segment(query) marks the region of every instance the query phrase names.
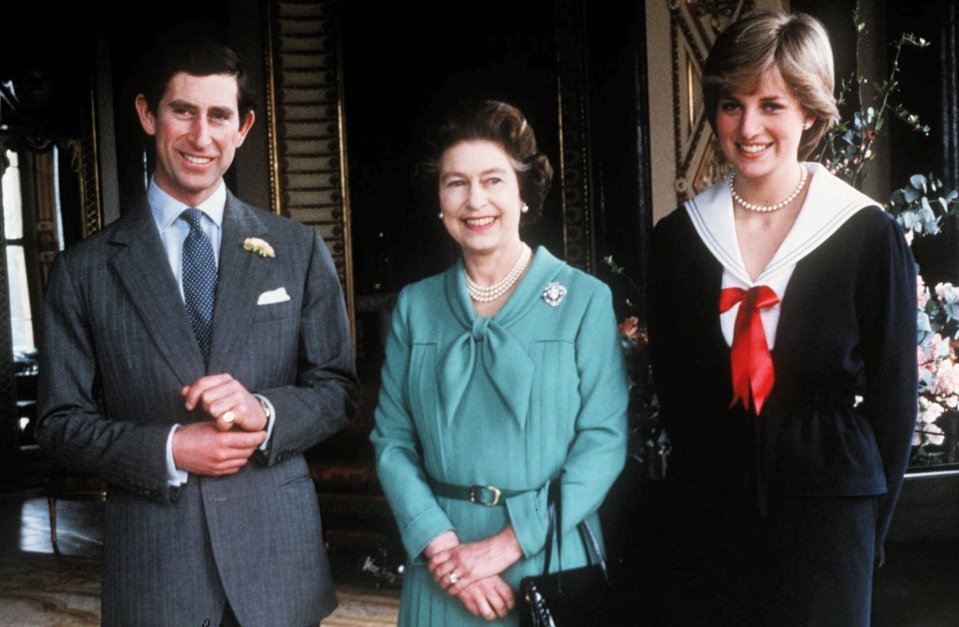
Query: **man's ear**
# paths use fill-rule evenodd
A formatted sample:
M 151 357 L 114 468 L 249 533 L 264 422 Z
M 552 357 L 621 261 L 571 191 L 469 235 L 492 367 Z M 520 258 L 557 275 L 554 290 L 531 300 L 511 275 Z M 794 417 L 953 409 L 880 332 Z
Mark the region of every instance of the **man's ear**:
M 251 109 L 247 115 L 243 119 L 238 130 L 237 135 L 236 147 L 241 146 L 253 125 L 255 117 L 253 110 Z
M 145 133 L 150 136 L 155 136 L 156 132 L 156 119 L 150 108 L 145 95 L 141 93 L 136 96 L 135 103 L 135 107 L 142 127 Z

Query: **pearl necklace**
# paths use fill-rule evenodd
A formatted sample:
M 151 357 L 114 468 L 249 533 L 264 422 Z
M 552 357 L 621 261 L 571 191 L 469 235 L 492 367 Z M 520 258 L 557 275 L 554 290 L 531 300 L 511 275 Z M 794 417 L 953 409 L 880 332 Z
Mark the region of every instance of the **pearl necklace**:
M 808 177 L 808 171 L 806 167 L 800 165 L 801 174 L 799 183 L 795 190 L 784 200 L 773 205 L 761 205 L 749 203 L 738 194 L 734 187 L 735 172 L 734 170 L 728 181 L 728 185 L 732 196 L 735 202 L 745 209 L 755 212 L 762 213 L 767 213 L 776 211 L 788 205 L 800 194 L 804 187 Z
M 501 297 L 513 287 L 523 273 L 530 259 L 532 251 L 524 242 L 521 253 L 515 264 L 506 276 L 492 285 L 488 286 L 481 286 L 475 283 L 464 268 L 464 275 L 469 295 L 473 301 L 485 303 L 494 301 Z

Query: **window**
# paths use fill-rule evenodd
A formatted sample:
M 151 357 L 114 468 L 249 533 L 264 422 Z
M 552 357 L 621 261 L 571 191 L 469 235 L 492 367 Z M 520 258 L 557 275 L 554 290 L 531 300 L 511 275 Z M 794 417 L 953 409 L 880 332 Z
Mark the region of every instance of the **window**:
M 27 257 L 25 247 L 23 205 L 20 181 L 19 157 L 14 151 L 6 150 L 4 155 L 7 165 L 0 182 L 3 192 L 3 231 L 5 242 L 10 302 L 10 318 L 12 330 L 12 340 L 14 355 L 32 353 L 35 349 L 30 291 L 27 268 Z
M 5 339 L 1 350 L 7 354 L 5 377 L 12 374 L 15 384 L 15 395 L 2 403 L 16 402 L 16 442 L 21 446 L 33 444 L 33 424 L 36 406 L 37 354 L 35 331 L 41 300 L 43 279 L 56 251 L 62 247 L 63 231 L 60 207 L 59 154 L 57 148 L 51 145 L 37 149 L 11 150 L 9 145 L 0 147 L 0 163 L 3 215 L 0 231 L 5 257 L 0 258 L 6 265 L 8 320 L 0 313 L 0 324 L 9 324 L 9 345 Z

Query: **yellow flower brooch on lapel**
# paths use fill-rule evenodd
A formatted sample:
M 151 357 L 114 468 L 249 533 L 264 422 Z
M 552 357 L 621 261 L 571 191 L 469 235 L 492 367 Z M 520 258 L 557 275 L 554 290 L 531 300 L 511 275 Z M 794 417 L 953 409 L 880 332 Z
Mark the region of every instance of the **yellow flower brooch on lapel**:
M 255 237 L 248 237 L 243 242 L 243 249 L 247 251 L 252 252 L 263 258 L 275 258 L 275 252 L 271 245 L 263 239 Z

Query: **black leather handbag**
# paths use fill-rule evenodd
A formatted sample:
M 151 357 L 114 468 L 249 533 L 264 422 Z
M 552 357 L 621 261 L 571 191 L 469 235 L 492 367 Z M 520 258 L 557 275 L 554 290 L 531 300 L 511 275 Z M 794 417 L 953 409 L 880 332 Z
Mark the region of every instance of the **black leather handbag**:
M 519 605 L 520 627 L 595 627 L 602 624 L 602 617 L 608 608 L 610 590 L 606 558 L 589 524 L 584 520 L 577 527 L 589 561 L 588 566 L 562 571 L 562 527 L 561 518 L 562 514 L 560 480 L 552 481 L 548 493 L 548 521 L 546 538 L 544 570 L 542 575 L 524 577 L 520 582 Z M 554 573 L 549 573 L 555 535 L 558 571 Z

